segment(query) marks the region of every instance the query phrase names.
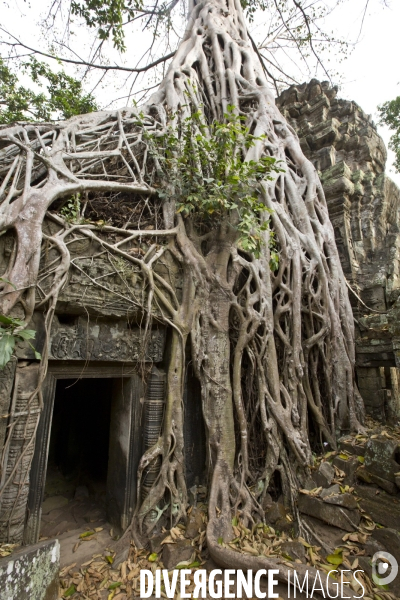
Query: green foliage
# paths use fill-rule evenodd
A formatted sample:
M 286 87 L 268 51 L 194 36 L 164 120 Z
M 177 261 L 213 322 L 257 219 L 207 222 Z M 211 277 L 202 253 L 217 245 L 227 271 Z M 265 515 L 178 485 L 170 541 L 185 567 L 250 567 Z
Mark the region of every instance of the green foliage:
M 394 164 L 396 171 L 400 173 L 400 95 L 396 99 L 389 101 L 378 107 L 378 110 L 380 114 L 380 123 L 388 126 L 390 130 L 394 131 L 394 134 L 390 137 L 389 148 L 395 152 L 395 160 Z
M 139 11 L 143 8 L 143 4 L 142 0 L 80 0 L 82 1 L 71 0 L 71 10 L 72 14 L 81 16 L 89 27 L 98 29 L 98 35 L 101 40 L 106 40 L 111 36 L 114 47 L 122 52 L 126 49 L 124 41 L 124 32 L 123 28 L 124 22 L 133 20 Z
M 41 355 L 35 349 L 29 341 L 35 337 L 36 333 L 34 330 L 24 329 L 26 323 L 19 319 L 2 315 L 0 313 L 0 369 L 4 368 L 11 358 L 16 342 L 28 341 L 28 343 L 34 351 L 36 359 L 41 359 Z
M 80 213 L 81 209 L 80 194 L 78 193 L 69 198 L 65 206 L 60 210 L 60 214 L 62 215 L 65 220 L 71 223 L 81 223 L 81 218 Z
M 172 126 L 164 136 L 152 137 L 152 152 L 161 167 L 165 178 L 171 184 L 179 212 L 185 217 L 191 216 L 195 222 L 205 224 L 211 227 L 216 227 L 229 217 L 229 221 L 240 233 L 239 244 L 241 248 L 259 256 L 261 249 L 264 231 L 269 229 L 269 219 L 264 217 L 270 211 L 259 199 L 259 186 L 261 181 L 271 178 L 271 172 L 280 172 L 275 158 L 266 156 L 257 161 L 245 161 L 246 151 L 263 138 L 253 136 L 244 124 L 245 118 L 235 114 L 233 106 L 229 106 L 222 123 L 215 121 L 209 126 L 204 124 L 201 112 L 195 112 L 180 125 L 180 136 Z M 272 268 L 276 267 L 278 257 L 274 251 Z M 158 191 L 160 198 L 168 195 L 167 190 Z M 270 245 L 273 245 L 273 236 L 270 232 Z
M 53 72 L 46 63 L 41 62 L 32 56 L 29 61 L 22 64 L 22 69 L 39 88 L 45 88 L 45 92 L 36 93 L 32 88 L 20 85 L 17 74 L 11 71 L 4 60 L 0 57 L 0 124 L 6 124 L 18 121 L 47 121 L 53 119 L 68 118 L 72 116 L 86 113 L 98 110 L 93 95 L 84 93 L 81 82 L 69 76 L 63 71 Z

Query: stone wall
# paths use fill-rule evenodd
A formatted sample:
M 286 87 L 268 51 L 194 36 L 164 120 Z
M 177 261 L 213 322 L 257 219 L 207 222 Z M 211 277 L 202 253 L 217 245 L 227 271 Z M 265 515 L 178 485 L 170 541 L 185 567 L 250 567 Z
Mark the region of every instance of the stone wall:
M 400 294 L 400 190 L 385 173 L 386 149 L 373 121 L 355 102 L 337 98 L 337 88 L 314 79 L 307 83 L 290 87 L 277 98 L 277 105 L 299 136 L 302 149 L 318 171 L 322 182 L 344 272 L 351 289 L 350 296 L 356 320 L 357 372 L 359 387 L 369 412 L 382 420 L 400 415 L 400 400 L 397 382 L 400 364 L 396 324 L 400 316 L 400 305 L 397 301 Z
M 135 265 L 125 259 L 112 257 L 103 245 L 83 237 L 69 243 L 71 263 L 67 281 L 59 296 L 53 321 L 47 340 L 49 362 L 47 376 L 41 388 L 41 395 L 37 393 L 39 363 L 31 346 L 25 342 L 18 344 L 13 358 L 0 373 L 0 452 L 3 456 L 4 468 L 0 470 L 0 541 L 33 543 L 39 535 L 40 512 L 48 453 L 48 443 L 42 442 L 49 439 L 57 379 L 89 377 L 118 379 L 112 393 L 113 436 L 109 439 L 127 458 L 125 468 L 119 459 L 118 483 L 123 498 L 118 506 L 120 521 L 127 521 L 126 512 L 132 510 L 131 496 L 136 498 L 135 484 L 131 480 L 141 453 L 141 394 L 134 381 L 140 366 L 142 377 L 148 377 L 149 370 L 144 363 L 163 364 L 168 329 L 156 321 L 159 311 L 156 302 L 151 327 L 146 331 L 142 306 L 146 305 L 149 287 L 143 284 L 143 275 Z M 46 273 L 59 261 L 59 252 L 44 241 L 36 293 L 38 303 L 49 290 L 51 279 Z M 170 253 L 165 253 L 161 262 L 155 265 L 155 271 L 165 278 L 180 297 L 180 272 Z M 32 346 L 44 355 L 46 341 L 43 309 L 37 309 L 29 326 L 37 332 Z M 0 276 L 6 272 L 8 262 L 15 252 L 15 241 L 11 231 L 0 237 Z M 127 242 L 124 247 L 127 252 L 144 254 L 154 252 L 143 243 L 139 247 Z M 46 233 L 56 234 L 59 225 L 50 218 L 45 219 L 43 228 Z M 103 242 L 118 241 L 117 233 L 102 230 L 99 235 Z M 24 317 L 19 305 L 12 313 L 17 317 Z M 130 429 L 128 443 L 119 432 Z M 120 398 L 125 410 L 129 418 L 118 408 Z M 116 485 L 107 484 L 111 495 Z M 128 483 L 121 484 L 124 475 Z

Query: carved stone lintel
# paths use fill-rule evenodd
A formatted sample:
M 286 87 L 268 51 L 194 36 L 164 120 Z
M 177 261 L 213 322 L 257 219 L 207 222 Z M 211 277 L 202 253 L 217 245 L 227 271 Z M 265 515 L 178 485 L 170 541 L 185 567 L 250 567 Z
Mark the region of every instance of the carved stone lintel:
M 75 360 L 129 361 L 135 362 L 140 360 L 158 362 L 162 361 L 165 341 L 165 328 L 150 330 L 148 343 L 145 345 L 144 334 L 139 328 L 128 329 L 126 321 L 117 321 L 110 323 L 103 323 L 89 322 L 79 317 L 73 325 L 62 325 L 56 322 L 52 330 L 50 345 L 50 358 L 61 360 L 66 359 Z
M 89 320 L 80 316 L 70 317 L 70 323 L 61 323 L 55 315 L 51 332 L 49 344 L 49 360 L 115 361 L 122 362 L 160 362 L 163 358 L 165 343 L 165 328 L 151 329 L 147 334 L 147 340 L 144 339 L 144 331 L 137 327 L 130 327 L 126 320 Z M 18 350 L 18 358 L 34 358 L 32 350 L 25 345 Z M 40 341 L 42 337 L 39 330 L 36 335 L 38 339 L 37 350 L 42 351 Z

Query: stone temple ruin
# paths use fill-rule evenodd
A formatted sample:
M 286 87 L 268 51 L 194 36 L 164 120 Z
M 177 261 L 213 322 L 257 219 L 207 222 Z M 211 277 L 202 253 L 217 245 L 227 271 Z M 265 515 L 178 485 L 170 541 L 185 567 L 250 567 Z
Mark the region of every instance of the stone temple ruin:
M 2 479 L 11 478 L 12 483 L 0 501 L 0 541 L 33 544 L 41 534 L 41 504 L 57 487 L 57 474 L 61 471 L 74 487 L 94 485 L 105 494 L 107 519 L 120 533 L 128 526 L 136 504 L 136 473 L 140 456 L 159 436 L 164 402 L 164 372 L 168 354 L 169 329 L 155 324 L 145 335 L 140 325 L 143 317 L 135 300 L 135 288 L 140 293 L 139 274 L 132 270 L 118 277 L 106 254 L 91 239 L 80 239 L 70 245 L 71 267 L 69 280 L 59 296 L 49 342 L 49 366 L 43 389 L 43 409 L 37 429 L 35 415 L 40 410 L 38 402 L 27 410 L 26 401 L 38 381 L 38 363 L 28 345 L 19 347 L 15 356 L 0 373 L 0 450 L 4 447 L 6 467 L 1 475 Z M 277 100 L 280 109 L 298 134 L 304 152 L 320 172 L 345 274 L 348 281 L 357 329 L 357 372 L 358 386 L 369 413 L 382 421 L 400 417 L 400 327 L 397 323 L 400 315 L 400 191 L 385 174 L 386 150 L 373 122 L 356 103 L 335 98 L 338 90 L 313 79 L 310 83 L 288 88 Z M 205 438 L 200 411 L 199 385 L 189 367 L 185 388 L 185 406 L 186 472 L 188 488 L 202 484 L 206 461 Z M 4 272 L 13 248 L 13 238 L 7 234 L 0 237 L 0 274 Z M 44 340 L 43 313 L 36 311 L 32 327 L 36 329 L 35 349 L 42 351 Z M 172 265 L 161 265 L 169 274 L 172 287 L 179 293 L 179 274 Z M 43 244 L 42 265 L 51 264 L 53 251 Z M 44 224 L 45 230 L 55 232 L 58 221 L 49 215 Z M 157 463 L 148 468 L 145 476 L 150 486 L 157 472 Z M 133 292 L 127 301 L 124 280 L 129 280 Z M 104 231 L 103 239 L 113 235 Z M 40 284 L 46 290 L 46 279 Z
M 50 493 L 61 493 L 55 487 L 58 481 L 52 473 L 63 473 L 74 489 L 78 484 L 95 485 L 106 497 L 106 515 L 116 532 L 123 532 L 130 522 L 136 503 L 136 474 L 139 460 L 145 449 L 153 445 L 159 436 L 163 414 L 165 378 L 163 367 L 168 347 L 168 330 L 154 326 L 144 337 L 134 299 L 127 303 L 123 279 L 115 275 L 115 269 L 98 247 L 89 240 L 81 240 L 70 249 L 72 261 L 76 268 L 72 270 L 70 279 L 60 295 L 49 341 L 49 367 L 43 389 L 44 409 L 35 432 L 35 414 L 40 410 L 37 402 L 27 410 L 26 402 L 37 383 L 38 365 L 30 347 L 20 347 L 15 358 L 0 372 L 0 448 L 4 445 L 6 435 L 10 436 L 6 452 L 6 469 L 2 474 L 3 480 L 9 477 L 17 466 L 10 486 L 0 502 L 0 540 L 33 544 L 39 539 L 42 501 Z M 201 404 L 194 401 L 185 424 L 185 436 L 194 442 L 187 445 L 186 468 L 189 487 L 202 482 L 205 460 L 204 430 L 199 427 Z M 43 351 L 44 327 L 42 314 L 38 312 L 32 317 L 36 331 L 35 348 Z M 11 241 L 7 235 L 0 239 L 1 271 L 5 269 Z M 198 389 L 189 369 L 185 389 L 195 401 Z M 153 482 L 158 469 L 156 464 L 145 473 L 143 490 Z M 42 262 L 52 262 L 52 252 L 43 251 Z M 133 286 L 137 276 L 133 271 L 125 274 Z M 44 229 L 58 227 L 50 220 L 45 220 Z M 23 446 L 25 454 L 23 460 L 17 463 Z M 93 285 L 93 280 L 101 280 L 102 286 Z M 33 440 L 26 448 L 26 438 Z M 15 429 L 12 423 L 20 416 Z
M 303 152 L 313 163 L 320 174 L 344 272 L 350 288 L 350 295 L 356 326 L 356 369 L 358 385 L 368 413 L 382 421 L 400 416 L 399 368 L 400 364 L 399 312 L 400 280 L 400 190 L 385 173 L 386 149 L 373 121 L 356 103 L 337 98 L 337 88 L 333 88 L 326 82 L 312 81 L 306 84 L 291 87 L 283 92 L 277 100 L 279 108 L 298 134 Z

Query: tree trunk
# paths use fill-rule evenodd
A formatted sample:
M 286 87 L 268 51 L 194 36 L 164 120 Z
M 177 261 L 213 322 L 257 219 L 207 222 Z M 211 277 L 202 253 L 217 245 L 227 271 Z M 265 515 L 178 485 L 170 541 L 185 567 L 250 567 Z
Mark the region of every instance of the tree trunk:
M 167 400 L 163 431 L 157 444 L 142 456 L 138 478 L 150 462 L 161 456 L 160 475 L 135 515 L 135 527 L 140 535 L 150 532 L 161 514 L 168 514 L 172 524 L 185 516 L 187 499 L 183 463 L 184 450 L 182 398 L 186 341 L 190 339 L 194 369 L 201 385 L 204 418 L 207 431 L 211 485 L 209 501 L 208 543 L 212 556 L 225 566 L 233 562 L 246 568 L 267 568 L 276 563 L 267 559 L 253 560 L 218 544 L 219 537 L 228 542 L 232 535 L 232 516 L 237 516 L 248 524 L 263 517 L 260 504 L 277 471 L 286 500 L 297 518 L 296 498 L 312 463 L 312 450 L 321 449 L 323 441 L 334 449 L 338 433 L 361 429 L 362 408 L 355 402 L 353 317 L 322 187 L 315 169 L 302 152 L 296 134 L 279 113 L 259 59 L 248 38 L 239 0 L 204 0 L 193 5 L 184 37 L 159 89 L 143 107 L 75 118 L 63 124 L 3 129 L 0 136 L 8 146 L 0 164 L 1 176 L 15 182 L 14 191 L 5 186 L 15 201 L 3 200 L 0 209 L 2 229 L 17 227 L 19 244 L 16 261 L 8 270 L 16 279 L 16 270 L 21 269 L 20 286 L 25 289 L 37 279 L 38 259 L 27 250 L 29 236 L 35 235 L 33 250 L 40 241 L 40 232 L 18 217 L 13 205 L 40 206 L 43 196 L 34 189 L 37 165 L 46 170 L 47 205 L 40 215 L 39 223 L 53 200 L 80 191 L 122 191 L 154 197 L 159 168 L 149 149 L 151 136 L 163 134 L 171 123 L 178 137 L 185 119 L 198 110 L 205 128 L 215 120 L 222 122 L 230 104 L 258 140 L 244 155 L 247 161 L 273 156 L 283 169 L 257 188 L 259 202 L 269 208 L 279 256 L 279 268 L 270 271 L 269 232 L 265 231 L 262 255 L 258 258 L 240 249 L 233 216 L 204 236 L 192 218 L 177 216 L 173 193 L 164 201 L 165 231 L 118 230 L 120 234 L 165 239 L 165 243 L 148 262 L 125 251 L 120 244 L 101 240 L 95 224 L 76 223 L 72 226 L 57 216 L 63 232 L 49 240 L 66 252 L 65 238 L 80 234 L 92 238 L 120 258 L 140 268 L 146 290 L 144 307 L 149 320 L 156 305 L 173 334 L 168 371 Z M 154 271 L 154 265 L 167 252 L 180 267 L 184 286 L 180 302 L 168 282 Z M 2 307 L 8 311 L 21 300 L 23 291 L 6 288 Z M 68 264 L 60 250 L 60 268 L 54 280 L 61 282 Z M 25 165 L 25 174 L 17 177 L 14 156 Z M 121 183 L 119 160 L 131 179 Z M 98 162 L 103 166 L 104 179 L 98 179 Z M 50 299 L 54 310 L 58 286 Z M 117 229 L 105 226 L 103 234 Z

